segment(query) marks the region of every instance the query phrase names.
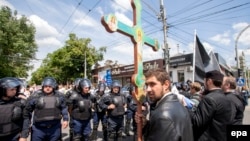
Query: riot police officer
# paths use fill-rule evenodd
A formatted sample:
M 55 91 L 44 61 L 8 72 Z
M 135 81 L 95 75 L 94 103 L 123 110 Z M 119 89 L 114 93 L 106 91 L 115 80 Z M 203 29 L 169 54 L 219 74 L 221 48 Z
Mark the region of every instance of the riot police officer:
M 126 116 L 125 129 L 125 134 L 128 136 L 130 136 L 130 132 L 129 134 L 131 122 L 132 122 L 132 127 L 133 127 L 132 129 L 134 130 L 132 130 L 134 134 L 133 136 L 133 140 L 135 141 L 137 138 L 137 125 L 135 121 L 135 116 L 137 109 L 137 102 L 133 96 L 134 90 L 135 90 L 135 86 L 133 84 L 129 84 L 131 85 L 128 88 L 128 94 L 126 94 L 127 106 Z M 143 115 L 147 115 L 148 111 L 148 106 L 147 99 L 144 100 L 146 101 L 143 101 L 142 105 L 142 109 Z
M 100 104 L 102 103 L 104 97 L 108 95 L 109 94 L 105 94 L 106 84 L 104 82 L 100 82 L 98 85 L 98 89 L 95 94 L 94 97 L 95 95 L 95 100 L 96 102 L 94 108 L 93 125 L 92 139 L 93 141 L 97 140 L 97 133 L 98 127 L 100 120 L 102 123 L 103 139 L 105 141 L 107 140 L 107 123 L 106 110 L 102 108 Z
M 33 123 L 31 131 L 31 140 L 34 141 L 56 141 L 61 140 L 61 127 L 65 129 L 68 125 L 68 113 L 65 99 L 63 95 L 63 94 L 56 90 L 57 86 L 56 80 L 54 78 L 50 77 L 45 77 L 47 78 L 44 78 L 41 85 L 42 89 L 35 92 L 28 98 L 24 113 L 25 122 L 24 120 L 24 126 L 27 132 L 28 132 L 30 125 L 30 120 L 33 119 Z M 62 125 L 61 124 L 61 119 L 63 116 L 63 121 Z M 33 117 L 32 115 L 33 112 Z
M 72 94 L 76 92 L 79 93 L 80 92 L 78 88 L 79 86 L 79 82 L 84 78 L 77 78 L 74 80 L 73 87 L 73 88 L 66 92 L 65 95 L 66 99 L 68 100 Z
M 128 88 L 128 92 L 126 92 L 125 97 L 126 95 L 127 107 L 126 115 L 125 130 L 125 134 L 128 136 L 130 136 L 130 132 L 129 134 L 130 129 L 131 121 L 133 121 L 132 124 L 133 122 L 132 126 L 133 124 L 133 131 L 136 131 L 136 124 L 133 119 L 133 118 L 135 115 L 136 110 L 137 106 L 136 107 L 136 102 L 133 98 L 132 95 L 132 91 L 133 93 L 134 88 L 132 84 L 130 84 L 130 86 Z
M 92 111 L 94 99 L 89 92 L 91 87 L 91 83 L 89 79 L 84 79 L 80 80 L 78 88 L 79 89 L 79 93 L 75 93 L 70 96 L 71 103 L 70 107 L 73 108 L 69 111 L 73 111 L 71 113 L 73 125 L 73 141 L 89 141 L 90 139 L 89 140 L 91 133 L 91 123 L 90 121 L 92 117 Z
M 122 139 L 122 134 L 124 126 L 124 118 L 126 102 L 125 96 L 120 94 L 121 84 L 118 80 L 114 80 L 111 85 L 111 92 L 109 96 L 105 97 L 105 98 L 102 105 L 103 108 L 107 109 L 108 117 L 108 140 L 111 141 L 121 141 Z
M 73 84 L 73 88 L 66 92 L 65 96 L 67 103 L 68 107 L 68 111 L 70 115 L 69 128 L 69 133 L 70 141 L 74 140 L 73 139 L 73 125 L 71 113 L 72 113 L 71 111 L 72 107 L 69 106 L 72 105 L 70 98 L 72 94 L 78 94 L 80 92 L 78 88 L 79 86 L 79 82 L 83 79 L 81 78 L 76 78 Z
M 10 77 L 7 77 L 0 79 L 0 114 L 1 112 L 0 121 L 0 140 L 3 141 L 16 141 L 24 137 L 24 133 L 22 132 L 23 122 L 22 113 L 23 115 L 23 110 L 26 101 L 17 97 L 20 89 L 21 84 L 18 80 L 17 78 Z

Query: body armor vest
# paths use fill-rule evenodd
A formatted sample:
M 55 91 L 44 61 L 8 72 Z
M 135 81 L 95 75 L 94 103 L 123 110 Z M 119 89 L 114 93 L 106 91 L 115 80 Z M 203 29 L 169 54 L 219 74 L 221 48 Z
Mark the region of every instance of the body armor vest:
M 34 111 L 34 117 L 35 122 L 45 121 L 54 120 L 60 120 L 61 118 L 61 114 L 59 98 L 55 96 L 43 96 L 39 98 L 37 102 L 36 107 Z
M 124 97 L 119 95 L 120 96 L 112 96 L 112 101 L 115 106 L 116 106 L 115 109 L 112 110 L 111 113 L 112 116 L 120 116 L 125 114 L 125 110 L 124 105 L 125 101 Z
M 130 103 L 128 103 L 128 108 L 133 111 L 135 111 L 137 106 L 137 102 L 134 100 L 135 99 L 131 97 Z
M 96 99 L 96 111 L 99 112 L 104 112 L 102 108 L 100 107 L 100 103 L 103 98 L 104 94 L 103 95 L 97 94 Z
M 91 118 L 91 109 L 92 103 L 90 99 L 89 98 L 91 97 L 88 97 L 88 99 L 85 99 L 81 96 L 79 96 L 79 98 L 76 104 L 77 104 L 74 108 L 72 112 L 72 117 L 79 120 L 86 120 Z
M 14 105 L 12 102 L 11 104 L 7 104 L 3 105 L 0 106 L 0 114 L 1 112 L 0 121 L 0 136 L 4 136 L 9 135 L 13 133 L 15 133 L 21 130 L 21 126 L 16 123 L 12 121 L 12 117 L 13 113 Z

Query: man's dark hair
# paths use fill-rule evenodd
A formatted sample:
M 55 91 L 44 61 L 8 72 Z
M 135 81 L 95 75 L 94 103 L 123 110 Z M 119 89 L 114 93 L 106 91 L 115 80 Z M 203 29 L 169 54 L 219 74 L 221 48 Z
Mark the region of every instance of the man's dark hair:
M 221 87 L 223 80 L 224 75 L 219 71 L 215 70 L 207 72 L 205 77 L 206 79 L 210 79 L 214 82 L 212 83 L 217 87 Z
M 166 80 L 170 81 L 168 82 L 171 83 L 171 81 L 168 73 L 163 69 L 152 69 L 150 70 L 145 73 L 145 77 L 147 78 L 155 76 L 157 80 L 161 82 L 161 84 L 164 84 Z M 171 87 L 169 87 L 170 89 L 171 91 Z

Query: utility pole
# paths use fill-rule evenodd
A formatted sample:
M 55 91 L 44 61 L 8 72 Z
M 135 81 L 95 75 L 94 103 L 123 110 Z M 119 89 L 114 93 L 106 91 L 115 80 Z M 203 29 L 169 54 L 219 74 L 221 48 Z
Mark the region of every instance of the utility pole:
M 169 49 L 167 41 L 167 24 L 166 20 L 167 20 L 165 12 L 164 3 L 163 5 L 163 0 L 160 0 L 160 14 L 159 19 L 162 21 L 163 25 L 164 41 L 163 51 L 164 53 L 165 69 L 168 73 L 169 70 Z
M 177 56 L 179 53 L 179 44 L 177 44 Z
M 85 54 L 84 65 L 84 78 L 87 78 L 87 76 L 86 69 L 87 71 L 86 66 L 87 68 L 86 59 L 86 52 L 85 50 Z

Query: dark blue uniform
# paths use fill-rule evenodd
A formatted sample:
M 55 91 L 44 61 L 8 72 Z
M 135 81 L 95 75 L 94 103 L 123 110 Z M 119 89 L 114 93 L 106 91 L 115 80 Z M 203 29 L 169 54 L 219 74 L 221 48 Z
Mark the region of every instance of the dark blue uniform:
M 71 101 L 70 98 L 72 94 L 76 94 L 80 91 L 78 90 L 79 82 L 83 79 L 81 78 L 76 78 L 74 82 L 74 84 L 73 88 L 67 91 L 65 95 L 65 99 L 66 99 L 67 106 L 69 106 L 68 109 L 70 114 L 69 127 L 69 133 L 70 141 L 74 140 L 73 139 L 73 125 L 71 113 L 70 109 L 73 109 L 71 108 L 70 107 L 71 102 L 70 104 Z
M 105 141 L 107 140 L 107 117 L 106 113 L 107 111 L 101 107 L 102 102 L 107 95 L 108 94 L 100 93 L 100 91 L 97 91 L 95 95 L 95 107 L 93 119 L 93 125 L 92 140 L 97 140 L 97 133 L 98 127 L 100 120 L 102 123 L 103 139 Z
M 63 94 L 62 94 L 58 91 L 54 92 L 50 95 L 45 94 L 42 90 L 38 90 L 28 98 L 26 108 L 25 106 L 24 116 L 25 120 L 24 125 L 25 129 L 29 130 L 30 124 L 31 119 L 33 118 L 33 122 L 31 134 L 31 140 L 34 141 L 56 141 L 61 140 L 61 117 L 63 117 L 63 121 L 68 121 L 68 113 L 66 103 Z M 32 113 L 34 114 L 32 118 Z
M 100 82 L 98 85 L 98 89 L 94 95 L 95 99 L 94 112 L 93 121 L 93 125 L 92 140 L 93 141 L 97 140 L 97 133 L 98 127 L 100 120 L 102 123 L 103 139 L 105 141 L 107 140 L 107 122 L 106 109 L 103 109 L 101 106 L 102 102 L 104 98 L 107 94 L 105 94 L 106 86 L 107 85 L 103 82 Z
M 16 141 L 20 139 L 18 138 L 25 138 L 25 134 L 22 130 L 23 124 L 23 109 L 25 105 L 26 100 L 18 98 L 17 96 L 20 89 L 19 89 L 21 84 L 16 78 L 10 77 L 7 77 L 0 79 L 0 114 L 1 112 L 0 121 L 0 140 L 3 141 Z M 7 92 L 8 88 L 11 92 Z
M 121 141 L 122 139 L 122 134 L 124 126 L 124 118 L 125 110 L 126 100 L 125 96 L 120 94 L 121 87 L 122 87 L 120 82 L 117 80 L 113 80 L 111 86 L 111 93 L 103 99 L 102 103 L 100 104 L 101 108 L 107 110 L 108 120 L 108 129 L 107 127 L 108 135 L 108 141 Z
M 76 141 L 89 141 L 92 129 L 91 128 L 91 123 L 90 121 L 92 117 L 92 112 L 93 108 L 94 100 L 93 96 L 89 93 L 91 87 L 91 83 L 89 79 L 83 78 L 85 79 L 80 80 L 78 88 L 78 93 L 76 94 L 72 94 L 70 97 L 70 103 L 71 103 L 69 107 L 71 109 L 68 111 L 71 111 L 70 114 L 72 118 L 73 126 L 73 140 Z
M 130 135 L 129 133 L 131 121 L 132 121 L 133 129 L 134 134 L 136 131 L 136 124 L 134 120 L 135 115 L 137 107 L 136 101 L 133 98 L 131 94 L 129 94 L 126 96 L 127 100 L 127 107 L 126 116 L 125 133 L 128 137 Z
M 124 120 L 125 108 L 126 100 L 124 96 L 119 93 L 111 93 L 109 96 L 105 97 L 102 106 L 102 108 L 107 109 L 108 117 L 108 129 L 107 127 L 108 135 L 108 139 L 109 141 L 116 140 L 122 140 L 122 134 L 124 127 Z M 112 104 L 116 105 L 114 109 L 108 109 L 108 107 Z
M 20 137 L 24 137 L 24 133 L 21 133 L 22 129 L 23 125 L 23 120 L 22 116 L 23 112 L 22 112 L 25 105 L 25 100 L 14 97 L 10 100 L 7 101 L 0 99 L 0 114 L 1 112 L 0 121 L 0 140 L 3 141 L 17 141 Z M 20 132 L 21 134 L 21 136 L 20 136 Z
M 85 140 L 83 141 L 88 141 L 91 134 L 92 129 L 91 128 L 91 123 L 90 121 L 92 117 L 92 113 L 93 99 L 89 93 L 87 94 L 81 94 L 77 93 L 79 94 L 72 94 L 70 98 L 72 104 L 70 104 L 70 107 L 72 107 L 71 114 L 73 126 L 73 140 L 76 141 L 80 141 Z

